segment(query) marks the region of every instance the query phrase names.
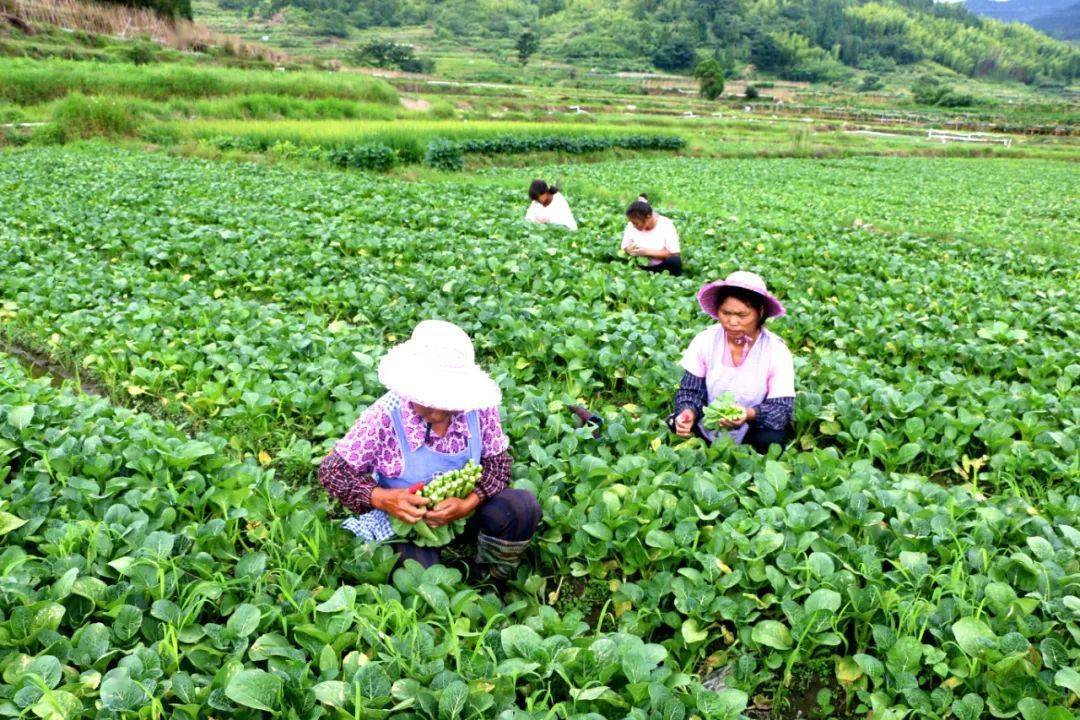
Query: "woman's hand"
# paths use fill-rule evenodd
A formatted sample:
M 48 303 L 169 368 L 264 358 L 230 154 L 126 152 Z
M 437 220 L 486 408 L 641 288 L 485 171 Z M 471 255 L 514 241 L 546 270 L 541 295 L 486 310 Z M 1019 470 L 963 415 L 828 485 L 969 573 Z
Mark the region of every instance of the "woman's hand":
M 724 428 L 729 429 L 735 429 L 740 427 L 756 417 L 756 413 L 753 408 L 742 407 L 742 415 L 743 416 L 731 419 L 723 419 L 719 420 L 719 425 Z
M 405 489 L 392 489 L 376 487 L 371 494 L 371 503 L 374 508 L 381 510 L 406 523 L 413 524 L 429 515 L 427 508 L 428 499 L 413 493 Z
M 479 498 L 474 491 L 464 499 L 453 497 L 445 499 L 437 506 L 426 513 L 424 520 L 430 527 L 437 527 L 451 523 L 472 513 L 480 503 Z
M 692 434 L 693 427 L 696 420 L 696 414 L 692 409 L 686 408 L 675 418 L 675 430 L 677 436 L 688 437 Z

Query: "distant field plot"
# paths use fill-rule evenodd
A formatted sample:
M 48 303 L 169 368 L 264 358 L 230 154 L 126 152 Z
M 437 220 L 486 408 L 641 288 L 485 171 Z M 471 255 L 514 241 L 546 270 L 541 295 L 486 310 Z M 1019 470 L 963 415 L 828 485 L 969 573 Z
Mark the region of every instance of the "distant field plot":
M 968 244 L 990 244 L 1019 255 L 1034 250 L 1075 256 L 1080 250 L 1080 196 L 1061 190 L 1076 185 L 1080 171 L 1075 163 L 1036 160 L 858 157 L 832 160 L 778 159 L 766 160 L 674 158 L 584 165 L 565 164 L 520 171 L 487 170 L 487 176 L 524 180 L 527 173 L 554 178 L 570 189 L 629 199 L 647 190 L 660 204 L 710 217 L 720 223 L 763 225 L 797 240 L 819 223 L 851 224 L 858 221 L 899 233 L 910 232 L 934 237 L 963 239 L 968 243 L 941 248 L 963 252 Z
M 503 136 L 527 137 L 558 134 L 576 136 L 595 136 L 609 134 L 627 134 L 627 128 L 619 125 L 595 125 L 579 123 L 478 121 L 434 120 L 370 121 L 310 121 L 256 122 L 223 120 L 187 123 L 183 127 L 183 132 L 194 137 L 211 137 L 217 135 L 237 135 L 272 141 L 287 140 L 298 143 L 336 145 L 366 141 L 384 141 L 394 145 L 409 141 L 421 142 L 437 137 L 458 141 L 465 140 L 480 140 Z

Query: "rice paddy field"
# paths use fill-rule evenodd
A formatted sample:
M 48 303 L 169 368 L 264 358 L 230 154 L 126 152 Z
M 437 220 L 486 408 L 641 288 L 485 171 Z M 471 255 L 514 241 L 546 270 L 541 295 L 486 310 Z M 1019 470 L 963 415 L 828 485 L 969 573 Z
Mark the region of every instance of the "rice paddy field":
M 10 717 L 693 718 L 1074 718 L 1080 692 L 1080 390 L 1077 240 L 1076 168 L 1067 161 L 866 157 L 830 160 L 661 157 L 408 178 L 326 168 L 196 159 L 93 143 L 0 152 L 0 333 L 9 351 L 0 360 L 0 707 Z M 514 457 L 513 483 L 536 492 L 545 514 L 527 562 L 498 588 L 466 577 L 464 565 L 396 567 L 391 548 L 357 543 L 314 479 L 315 463 L 382 391 L 374 371 L 381 355 L 429 316 L 465 327 L 504 393 L 503 419 Z M 682 350 L 707 321 L 692 299 L 699 284 L 739 268 L 758 271 L 787 305 L 790 316 L 769 324 L 794 351 L 797 376 L 794 441 L 782 454 L 677 439 L 665 429 Z M 617 252 L 625 204 L 643 189 L 680 227 L 688 273 L 680 278 L 639 272 Z M 577 234 L 523 223 L 525 185 L 534 174 L 562 183 L 582 228 Z M 441 122 L 326 126 L 328 133 L 445 132 Z M 601 433 L 579 428 L 567 405 L 584 403 L 605 420 Z M 469 123 L 456 131 L 471 139 L 506 126 Z M 280 125 L 234 128 L 286 137 L 300 129 Z

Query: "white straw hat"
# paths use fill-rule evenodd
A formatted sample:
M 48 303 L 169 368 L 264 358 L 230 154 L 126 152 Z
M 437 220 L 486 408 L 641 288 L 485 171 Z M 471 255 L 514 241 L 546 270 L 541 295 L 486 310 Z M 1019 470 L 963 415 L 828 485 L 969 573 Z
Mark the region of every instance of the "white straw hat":
M 409 340 L 390 349 L 381 361 L 378 370 L 379 380 L 389 389 L 406 399 L 430 408 L 448 411 L 467 411 L 497 406 L 501 403 L 501 391 L 491 377 L 476 364 L 473 345 L 467 334 L 455 324 L 439 320 L 424 320 L 417 325 Z

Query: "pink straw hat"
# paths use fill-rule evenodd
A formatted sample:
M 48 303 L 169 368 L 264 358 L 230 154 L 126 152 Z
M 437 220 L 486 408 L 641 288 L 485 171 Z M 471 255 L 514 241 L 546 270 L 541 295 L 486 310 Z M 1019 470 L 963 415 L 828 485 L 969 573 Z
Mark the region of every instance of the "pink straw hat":
M 766 306 L 766 317 L 783 317 L 786 313 L 784 306 L 768 290 L 762 277 L 751 271 L 733 271 L 724 280 L 710 282 L 701 287 L 697 294 L 698 301 L 703 311 L 714 318 L 718 318 L 719 299 L 723 288 L 738 288 L 756 293 L 764 298 Z
M 448 411 L 467 411 L 497 406 L 501 403 L 501 391 L 491 377 L 476 364 L 473 345 L 467 334 L 455 324 L 439 320 L 424 320 L 417 325 L 409 340 L 390 349 L 379 364 L 378 373 L 380 382 L 393 392 L 408 400 L 430 408 Z

